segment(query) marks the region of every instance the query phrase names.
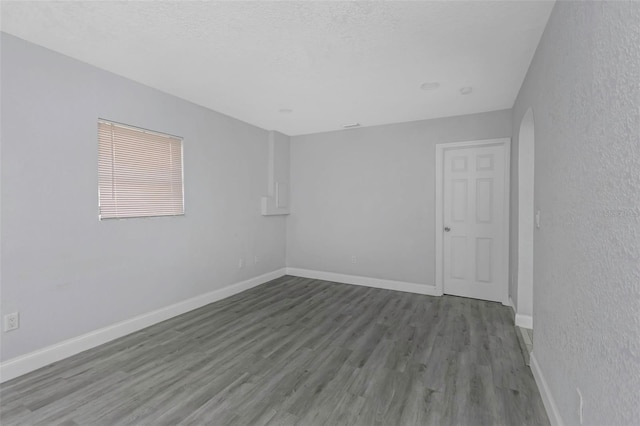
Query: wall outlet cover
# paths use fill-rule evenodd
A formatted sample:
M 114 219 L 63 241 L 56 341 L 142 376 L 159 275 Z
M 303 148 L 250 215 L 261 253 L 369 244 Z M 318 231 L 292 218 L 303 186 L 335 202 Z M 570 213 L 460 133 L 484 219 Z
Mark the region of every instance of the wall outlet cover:
M 8 314 L 4 316 L 4 321 L 3 328 L 5 332 L 11 331 L 19 328 L 19 314 L 18 312 L 14 312 Z

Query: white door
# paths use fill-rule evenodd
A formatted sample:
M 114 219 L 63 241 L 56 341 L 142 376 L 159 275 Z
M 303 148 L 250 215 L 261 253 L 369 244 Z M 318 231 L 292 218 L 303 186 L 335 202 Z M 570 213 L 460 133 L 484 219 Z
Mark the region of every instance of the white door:
M 508 230 L 505 215 L 505 148 L 503 144 L 444 150 L 443 179 L 443 267 L 443 277 L 444 293 L 461 296 L 487 300 L 504 302 L 507 285 L 504 270 L 506 251 L 505 237 Z

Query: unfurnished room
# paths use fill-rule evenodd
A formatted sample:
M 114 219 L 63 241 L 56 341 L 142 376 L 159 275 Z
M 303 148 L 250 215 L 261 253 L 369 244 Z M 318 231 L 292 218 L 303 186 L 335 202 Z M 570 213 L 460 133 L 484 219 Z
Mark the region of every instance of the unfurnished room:
M 0 424 L 5 425 L 109 426 L 114 425 L 328 425 L 387 426 L 436 425 L 564 425 L 637 426 L 640 419 L 640 1 L 176 1 L 0 1 Z

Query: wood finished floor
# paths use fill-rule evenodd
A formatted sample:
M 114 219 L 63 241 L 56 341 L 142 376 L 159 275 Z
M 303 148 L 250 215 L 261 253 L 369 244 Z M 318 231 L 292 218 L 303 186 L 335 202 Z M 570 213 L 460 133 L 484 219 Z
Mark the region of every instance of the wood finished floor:
M 432 297 L 287 276 L 116 340 L 3 384 L 0 391 L 2 425 L 260 425 L 498 425 L 549 424 L 530 369 L 523 362 L 510 310 L 500 304 L 450 296 Z

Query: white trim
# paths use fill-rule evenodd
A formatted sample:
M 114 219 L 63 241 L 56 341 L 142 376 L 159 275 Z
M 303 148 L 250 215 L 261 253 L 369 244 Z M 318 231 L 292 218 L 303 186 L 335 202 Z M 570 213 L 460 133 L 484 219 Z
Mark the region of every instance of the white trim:
M 236 294 L 285 275 L 285 267 L 229 286 L 228 286 L 135 317 L 55 344 L 15 358 L 0 363 L 0 382 L 4 382 L 63 359 L 158 323 L 163 321 Z
M 509 304 L 509 264 L 508 260 L 509 248 L 509 224 L 510 216 L 509 212 L 510 204 L 510 156 L 511 138 L 498 138 L 494 139 L 479 140 L 473 141 L 441 143 L 435 145 L 436 153 L 435 176 L 435 208 L 436 214 L 435 223 L 436 247 L 435 245 L 436 261 L 436 279 L 435 286 L 438 292 L 444 294 L 443 263 L 443 187 L 444 183 L 443 178 L 443 174 L 444 154 L 446 150 L 492 145 L 503 145 L 505 150 L 504 153 L 505 169 L 504 184 L 504 224 L 503 241 L 504 253 L 502 265 L 504 288 L 502 292 L 502 302 L 505 306 Z
M 443 250 L 444 246 L 443 233 L 443 211 L 442 207 L 444 194 L 443 193 L 444 149 L 436 143 L 435 186 L 435 235 L 435 263 L 436 267 L 435 274 L 435 286 L 440 293 L 444 294 L 444 267 Z
M 517 308 L 512 298 L 509 295 L 508 304 L 512 309 L 514 313 L 514 320 L 516 326 L 528 329 L 533 329 L 533 319 L 531 315 L 517 314 Z
M 392 290 L 414 293 L 425 295 L 438 296 L 442 295 L 434 285 L 422 284 L 360 276 L 351 275 L 304 269 L 286 267 L 286 274 L 306 278 L 316 279 L 334 282 L 364 286 Z
M 528 329 L 533 329 L 533 319 L 531 315 L 525 315 L 516 313 L 515 316 L 515 324 L 516 326 Z
M 563 421 L 558 409 L 539 364 L 536 359 L 534 352 L 530 353 L 530 365 L 533 375 L 538 387 L 543 403 L 552 426 L 563 426 Z

